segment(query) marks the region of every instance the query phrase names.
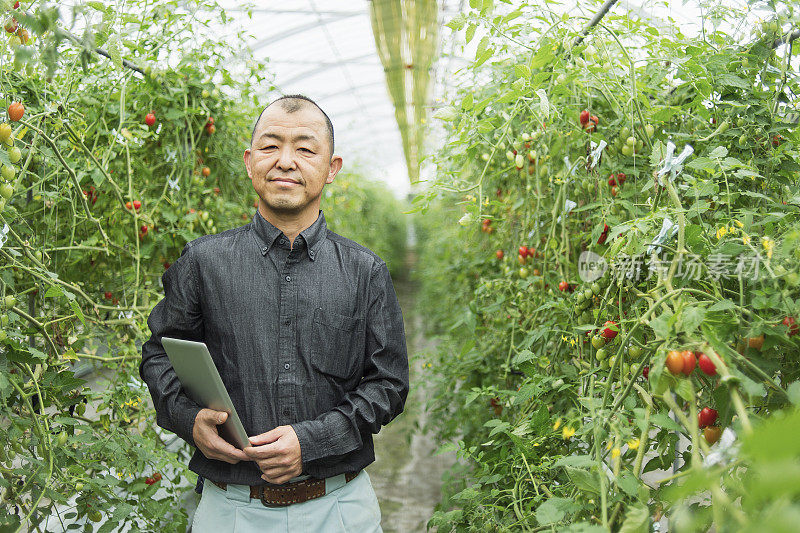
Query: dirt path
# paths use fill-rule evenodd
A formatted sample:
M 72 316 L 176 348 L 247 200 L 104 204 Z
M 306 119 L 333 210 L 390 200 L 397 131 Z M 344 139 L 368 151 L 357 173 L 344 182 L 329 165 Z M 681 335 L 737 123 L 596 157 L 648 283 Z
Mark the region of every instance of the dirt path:
M 434 344 L 423 336 L 422 317 L 414 313 L 414 304 L 417 292 L 414 284 L 405 278 L 394 281 L 404 318 L 409 359 L 411 388 L 404 412 L 374 436 L 376 461 L 367 468 L 380 503 L 382 514 L 382 526 L 385 533 L 425 532 L 434 507 L 440 500 L 441 477 L 454 461 L 454 456 L 445 454 L 437 456 L 431 455 L 438 447 L 429 436 L 421 434 L 419 428 L 423 426 L 426 420 L 424 409 L 425 391 L 420 381 L 423 372 L 422 365 L 427 356 L 434 348 Z

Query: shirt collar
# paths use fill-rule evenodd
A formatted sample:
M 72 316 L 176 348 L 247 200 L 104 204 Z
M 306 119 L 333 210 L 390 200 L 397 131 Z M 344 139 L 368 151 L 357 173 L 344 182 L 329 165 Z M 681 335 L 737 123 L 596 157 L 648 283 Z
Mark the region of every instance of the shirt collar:
M 300 232 L 299 236 L 301 236 L 306 244 L 306 249 L 309 257 L 313 262 L 316 258 L 320 244 L 327 234 L 327 225 L 323 211 L 319 210 L 317 218 L 314 223 L 307 228 Z M 252 221 L 256 234 L 262 242 L 261 255 L 266 255 L 279 236 L 283 235 L 283 232 L 268 221 L 263 217 L 257 208 Z

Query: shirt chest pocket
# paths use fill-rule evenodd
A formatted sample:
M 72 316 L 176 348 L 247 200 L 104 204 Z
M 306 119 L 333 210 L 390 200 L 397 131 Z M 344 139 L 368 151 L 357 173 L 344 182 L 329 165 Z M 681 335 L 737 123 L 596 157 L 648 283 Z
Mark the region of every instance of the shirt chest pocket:
M 345 381 L 361 377 L 363 369 L 364 345 L 364 319 L 357 317 L 348 316 L 319 308 L 315 308 L 313 318 L 311 340 L 311 365 L 319 372 L 329 377 L 343 385 Z

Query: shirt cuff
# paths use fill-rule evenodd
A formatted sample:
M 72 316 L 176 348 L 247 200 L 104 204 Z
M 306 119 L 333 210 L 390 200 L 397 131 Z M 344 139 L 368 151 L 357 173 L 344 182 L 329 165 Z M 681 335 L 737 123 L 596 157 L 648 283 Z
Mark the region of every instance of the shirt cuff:
M 358 448 L 362 445 L 360 435 L 354 436 L 355 429 L 345 415 L 338 411 L 333 409 L 318 419 L 302 421 L 291 425 L 297 436 L 301 450 L 301 460 L 304 464 L 313 461 L 334 455 L 342 455 Z
M 202 407 L 187 398 L 180 402 L 180 406 L 176 411 L 177 420 L 175 420 L 175 433 L 193 447 L 197 447 L 193 437 L 193 430 L 197 414 L 202 410 Z

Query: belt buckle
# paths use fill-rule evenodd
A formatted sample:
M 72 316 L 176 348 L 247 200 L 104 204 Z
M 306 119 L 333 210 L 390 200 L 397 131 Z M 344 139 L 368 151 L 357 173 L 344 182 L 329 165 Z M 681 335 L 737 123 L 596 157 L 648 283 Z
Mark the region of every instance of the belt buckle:
M 266 507 L 274 508 L 281 507 L 285 507 L 291 504 L 289 502 L 277 503 L 272 503 L 267 500 L 267 491 L 268 487 L 264 486 L 261 490 L 260 500 L 262 504 Z
M 287 506 L 289 504 L 279 503 L 271 503 L 266 500 L 266 497 L 263 491 L 260 499 L 262 504 L 266 507 L 272 508 L 283 507 Z

